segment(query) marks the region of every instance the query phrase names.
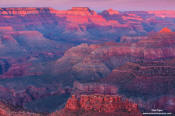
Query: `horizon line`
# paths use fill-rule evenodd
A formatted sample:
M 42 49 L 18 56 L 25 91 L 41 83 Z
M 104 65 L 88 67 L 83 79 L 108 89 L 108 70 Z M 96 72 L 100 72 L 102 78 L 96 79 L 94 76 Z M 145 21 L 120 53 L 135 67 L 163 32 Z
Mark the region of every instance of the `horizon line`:
M 117 11 L 127 11 L 125 12 L 130 11 L 134 11 L 132 12 L 137 11 L 175 11 L 175 10 L 165 9 L 159 9 L 161 10 L 157 9 L 154 9 L 150 10 L 152 9 L 148 10 L 119 10 L 112 8 L 106 8 L 108 9 L 100 10 L 94 10 L 95 11 L 103 11 L 111 9 Z M 71 10 L 71 8 L 77 8 L 75 7 L 77 6 L 74 7 L 74 6 L 70 8 L 66 8 L 68 9 L 64 8 L 66 9 L 59 9 L 52 7 L 47 6 L 49 7 L 39 7 L 41 6 L 34 7 L 30 7 L 26 6 L 26 7 L 25 6 L 23 7 L 13 6 L 15 7 L 10 7 L 6 6 L 8 7 L 0 7 L 0 8 L 4 9 L 2 8 L 50 8 L 57 10 Z M 90 8 L 91 7 L 86 7 L 82 6 L 84 7 L 76 7 L 78 8 L 89 8 L 91 10 L 93 10 L 93 9 Z

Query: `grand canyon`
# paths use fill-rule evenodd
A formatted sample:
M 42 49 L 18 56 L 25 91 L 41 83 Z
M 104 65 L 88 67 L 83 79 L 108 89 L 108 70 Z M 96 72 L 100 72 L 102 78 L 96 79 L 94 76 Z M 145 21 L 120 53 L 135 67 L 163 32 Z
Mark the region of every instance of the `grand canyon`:
M 173 116 L 175 113 L 175 10 L 145 11 L 119 11 L 111 9 L 98 12 L 87 7 L 73 7 L 67 10 L 57 10 L 53 8 L 45 7 L 11 7 L 7 8 L 0 8 L 0 116 L 143 116 L 145 112 L 157 113 L 152 109 L 159 109 L 163 113 L 168 113 Z

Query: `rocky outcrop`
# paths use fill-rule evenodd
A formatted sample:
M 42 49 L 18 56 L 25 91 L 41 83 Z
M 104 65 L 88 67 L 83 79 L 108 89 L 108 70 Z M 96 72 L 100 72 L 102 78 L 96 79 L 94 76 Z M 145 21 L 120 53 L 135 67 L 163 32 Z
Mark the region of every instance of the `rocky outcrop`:
M 112 9 L 109 9 L 102 12 L 104 15 L 116 15 L 120 14 L 120 12 Z
M 55 112 L 50 114 L 49 116 L 90 116 L 88 115 L 95 116 L 133 116 L 142 116 L 138 108 L 138 105 L 129 101 L 129 100 L 123 98 L 119 96 L 103 95 L 97 94 L 93 94 L 91 95 L 81 95 L 79 99 L 74 95 L 71 95 L 73 96 L 69 98 L 66 104 L 64 109 Z
M 131 103 L 127 100 L 125 101 L 121 100 L 121 97 L 117 96 L 100 95 L 82 95 L 80 96 L 80 100 L 78 103 L 78 98 L 76 101 L 76 97 L 73 95 L 72 94 L 72 98 L 70 98 L 67 102 L 66 106 L 64 107 L 68 110 L 79 110 L 81 109 L 85 111 L 89 111 L 102 112 L 110 112 L 123 111 L 121 110 L 128 112 L 134 111 L 138 111 L 138 106 L 135 104 Z
M 65 107 L 67 110 L 77 111 L 80 110 L 80 105 L 78 100 L 73 94 L 72 97 L 69 99 L 68 100 Z
M 62 11 L 62 13 L 60 12 L 58 13 L 57 11 L 57 15 L 63 14 L 64 15 L 73 15 L 86 16 L 90 16 L 98 14 L 94 11 L 92 10 L 91 10 L 87 7 L 72 7 L 72 9 L 66 11 Z
M 172 31 L 172 30 L 166 27 L 164 28 L 161 30 L 160 29 L 160 33 L 171 33 Z
M 81 95 L 79 100 L 75 97 L 77 96 L 72 95 L 72 97 L 68 99 L 67 104 L 66 102 L 65 110 L 72 111 L 80 111 L 89 112 L 108 113 L 112 113 L 116 114 L 120 112 L 124 112 L 130 114 L 135 114 L 135 116 L 141 116 L 141 113 L 139 112 L 138 105 L 131 102 L 126 99 L 125 100 L 120 97 L 120 96 L 102 95 L 97 95 L 93 94 L 95 95 Z

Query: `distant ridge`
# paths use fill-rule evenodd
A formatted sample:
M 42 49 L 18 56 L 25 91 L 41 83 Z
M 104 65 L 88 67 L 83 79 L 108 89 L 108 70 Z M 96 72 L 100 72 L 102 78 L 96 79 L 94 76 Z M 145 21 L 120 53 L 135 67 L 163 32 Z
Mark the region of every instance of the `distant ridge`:
M 0 15 L 7 15 L 11 16 L 16 15 L 32 15 L 39 14 L 46 15 L 50 14 L 55 15 L 85 15 L 87 16 L 92 15 L 96 15 L 97 13 L 93 10 L 92 10 L 88 7 L 72 7 L 71 9 L 65 10 L 57 10 L 53 8 L 49 7 L 7 7 L 5 8 L 0 8 Z M 158 17 L 164 18 L 165 17 L 175 17 L 175 11 L 167 10 L 164 10 L 160 11 L 125 11 L 122 13 L 135 13 L 139 15 L 146 15 L 144 14 L 154 15 Z M 121 13 L 117 10 L 109 9 L 107 10 L 102 11 L 103 13 L 111 15 L 117 15 Z
M 16 15 L 23 15 L 21 16 L 30 15 L 34 15 L 38 14 L 45 15 L 49 14 L 56 15 L 84 15 L 82 16 L 87 15 L 95 15 L 96 13 L 96 12 L 92 10 L 87 7 L 72 7 L 72 9 L 66 10 L 58 10 L 48 7 L 40 7 L 36 8 L 32 7 L 15 7 L 11 8 L 0 8 L 0 15 L 7 15 L 11 16 Z
M 56 11 L 52 8 L 49 8 L 45 7 L 41 8 L 27 7 L 23 7 L 19 8 L 21 7 L 17 7 L 15 8 L 0 8 L 0 15 L 22 15 L 37 14 L 47 14 L 52 12 L 50 11 Z

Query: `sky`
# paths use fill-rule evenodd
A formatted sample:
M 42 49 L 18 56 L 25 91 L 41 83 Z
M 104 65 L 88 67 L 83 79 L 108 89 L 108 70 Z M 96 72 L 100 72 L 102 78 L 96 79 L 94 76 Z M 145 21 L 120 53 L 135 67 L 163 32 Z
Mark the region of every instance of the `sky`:
M 116 10 L 122 10 L 120 11 L 129 10 L 175 10 L 175 0 L 0 0 L 0 7 L 51 7 L 60 10 L 69 9 L 72 7 L 80 7 L 78 6 L 84 7 L 88 7 L 94 10 L 99 11 L 106 9 L 112 8 Z

